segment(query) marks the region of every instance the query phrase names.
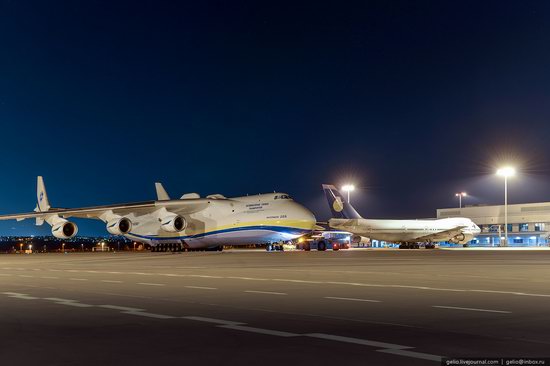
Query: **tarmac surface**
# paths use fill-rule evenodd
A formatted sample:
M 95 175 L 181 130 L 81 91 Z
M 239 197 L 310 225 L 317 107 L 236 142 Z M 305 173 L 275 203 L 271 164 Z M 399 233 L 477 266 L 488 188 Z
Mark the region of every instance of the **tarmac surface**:
M 235 250 L 222 252 L 168 253 L 115 253 L 0 255 L 0 364 L 5 365 L 282 365 L 438 365 L 442 357 L 550 357 L 550 251 L 354 250 L 331 252 L 272 252 Z

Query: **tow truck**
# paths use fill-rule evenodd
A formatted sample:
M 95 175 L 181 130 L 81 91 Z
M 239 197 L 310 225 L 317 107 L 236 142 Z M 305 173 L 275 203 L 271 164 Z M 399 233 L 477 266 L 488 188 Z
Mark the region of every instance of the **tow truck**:
M 351 240 L 352 234 L 344 231 L 322 231 L 309 236 L 303 237 L 299 239 L 296 248 L 307 251 L 313 250 L 323 251 L 330 250 L 337 251 L 341 249 L 349 249 L 351 246 Z

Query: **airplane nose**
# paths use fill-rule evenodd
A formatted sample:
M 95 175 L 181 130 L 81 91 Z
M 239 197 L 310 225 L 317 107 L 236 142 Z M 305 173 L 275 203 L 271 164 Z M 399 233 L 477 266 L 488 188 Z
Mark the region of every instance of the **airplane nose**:
M 317 222 L 315 215 L 309 210 L 305 208 L 304 207 L 304 211 L 305 221 L 310 225 L 311 229 L 314 229 Z
M 315 227 L 317 222 L 315 215 L 308 209 L 302 206 L 301 205 L 299 212 L 300 221 L 303 223 L 304 227 L 312 231 Z

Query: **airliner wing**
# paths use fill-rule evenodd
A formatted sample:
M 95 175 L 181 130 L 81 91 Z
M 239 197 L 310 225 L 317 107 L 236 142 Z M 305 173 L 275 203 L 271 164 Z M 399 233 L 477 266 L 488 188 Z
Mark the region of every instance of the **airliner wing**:
M 140 215 L 150 213 L 162 208 L 174 213 L 182 215 L 188 215 L 203 210 L 208 204 L 208 200 L 204 199 L 196 199 L 194 200 L 181 200 L 159 201 L 152 201 L 124 204 L 99 206 L 69 209 L 55 208 L 51 208 L 46 211 L 42 211 L 26 213 L 5 215 L 0 215 L 0 220 L 10 220 L 14 219 L 19 221 L 30 218 L 44 218 L 53 215 L 57 215 L 63 218 L 75 217 L 80 218 L 99 218 L 105 213 L 110 211 L 115 214 L 123 216 L 130 214 Z
M 442 231 L 416 238 L 415 240 L 422 241 L 433 241 L 446 240 L 454 237 L 461 234 L 462 233 L 462 229 L 466 228 L 468 226 L 458 226 L 451 229 L 444 231 Z

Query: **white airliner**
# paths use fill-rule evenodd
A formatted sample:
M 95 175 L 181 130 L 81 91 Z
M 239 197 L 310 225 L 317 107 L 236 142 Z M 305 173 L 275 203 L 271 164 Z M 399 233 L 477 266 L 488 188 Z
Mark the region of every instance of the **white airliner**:
M 332 185 L 323 184 L 323 188 L 333 216 L 329 221 L 329 226 L 338 230 L 347 231 L 359 236 L 363 236 L 371 239 L 401 244 L 399 248 L 418 248 L 420 243 L 425 243 L 426 248 L 435 248 L 433 243 L 446 241 L 458 244 L 466 244 L 474 237 L 480 233 L 480 229 L 471 219 L 459 217 L 435 220 L 399 220 L 377 219 L 363 219 L 350 204 L 346 202 L 340 192 Z
M 42 177 L 37 178 L 37 206 L 35 212 L 0 216 L 0 220 L 16 219 L 18 221 L 30 218 L 36 219 L 36 224 L 41 225 L 46 221 L 52 228 L 52 235 L 61 239 L 69 239 L 77 234 L 78 229 L 76 224 L 67 220 L 70 217 L 99 219 L 106 223 L 106 228 L 109 233 L 115 235 L 122 235 L 130 239 L 151 245 L 153 251 L 211 248 L 221 250 L 223 245 L 237 245 L 264 244 L 292 240 L 310 232 L 314 229 L 316 222 L 314 215 L 306 208 L 292 200 L 286 193 L 274 193 L 232 198 L 227 198 L 219 194 L 210 195 L 204 198 L 195 193 L 185 194 L 179 199 L 171 200 L 160 183 L 156 183 L 157 201 L 68 209 L 51 208 Z

